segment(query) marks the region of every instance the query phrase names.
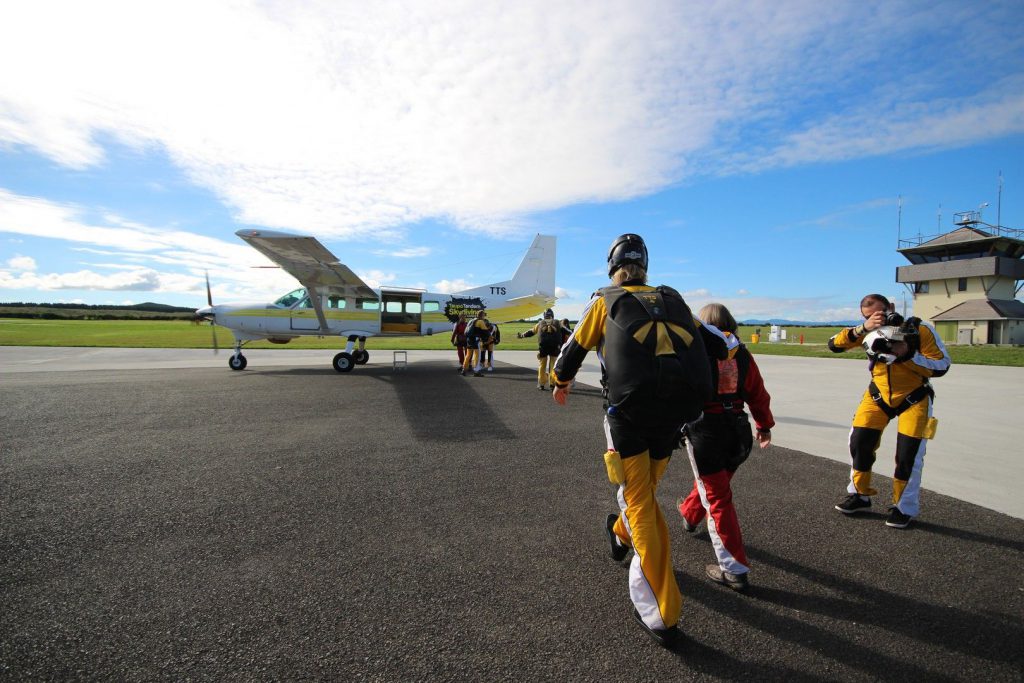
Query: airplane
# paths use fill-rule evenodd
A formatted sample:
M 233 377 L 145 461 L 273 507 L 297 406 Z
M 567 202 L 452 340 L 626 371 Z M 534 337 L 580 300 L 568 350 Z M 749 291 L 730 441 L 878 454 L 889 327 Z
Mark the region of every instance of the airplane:
M 424 336 L 449 332 L 461 313 L 473 319 L 479 310 L 486 310 L 488 320 L 496 324 L 537 316 L 555 303 L 555 265 L 556 237 L 537 234 L 511 279 L 450 294 L 428 292 L 421 289 L 394 287 L 372 288 L 341 262 L 314 237 L 265 230 L 243 229 L 235 234 L 294 277 L 302 286 L 271 303 L 235 303 L 214 305 L 207 277 L 207 306 L 196 310 L 196 318 L 230 329 L 234 337 L 234 352 L 228 363 L 232 370 L 244 370 L 248 364 L 241 347 L 251 341 L 264 339 L 281 345 L 301 336 L 339 336 L 347 339 L 346 347 L 332 358 L 334 370 L 346 374 L 370 359 L 364 343 L 369 336 Z

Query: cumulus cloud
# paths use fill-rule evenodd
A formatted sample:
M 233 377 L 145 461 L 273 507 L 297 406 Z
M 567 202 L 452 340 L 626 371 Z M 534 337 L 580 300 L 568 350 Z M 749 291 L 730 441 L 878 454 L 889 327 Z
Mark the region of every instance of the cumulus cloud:
M 218 194 L 241 222 L 339 237 L 373 229 L 375 236 L 401 237 L 401 226 L 432 217 L 495 235 L 523 229 L 519 218 L 531 212 L 580 202 L 624 199 L 653 192 L 694 173 L 731 173 L 919 148 L 952 146 L 1024 131 L 1018 69 L 1021 46 L 1003 27 L 1020 23 L 1015 3 L 818 2 L 810 0 L 704 3 L 646 0 L 625 5 L 607 0 L 495 3 L 448 0 L 427 3 L 242 0 L 236 2 L 98 0 L 94 2 L 5 3 L 0 11 L 0 62 L 19 67 L 0 70 L 0 145 L 28 147 L 72 169 L 104 163 L 106 141 L 162 151 L 194 182 Z M 981 59 L 993 85 L 974 82 Z M 985 45 L 985 50 L 956 49 L 957 45 Z
M 7 261 L 7 265 L 12 269 L 18 271 L 25 271 L 30 272 L 35 271 L 37 266 L 36 262 L 32 257 L 17 255 Z
M 446 279 L 438 282 L 434 283 L 430 290 L 439 293 L 450 294 L 474 288 L 479 285 L 463 279 L 448 280 Z

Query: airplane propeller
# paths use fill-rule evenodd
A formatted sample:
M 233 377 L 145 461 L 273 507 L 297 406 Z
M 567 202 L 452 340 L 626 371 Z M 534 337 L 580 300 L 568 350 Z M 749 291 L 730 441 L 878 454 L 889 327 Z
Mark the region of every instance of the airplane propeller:
M 212 293 L 208 271 L 205 274 L 207 301 L 210 311 L 207 315 L 201 315 L 202 318 L 210 321 L 212 344 L 215 356 L 219 353 L 219 347 L 216 333 L 215 322 L 215 316 L 212 310 L 214 306 L 212 298 Z

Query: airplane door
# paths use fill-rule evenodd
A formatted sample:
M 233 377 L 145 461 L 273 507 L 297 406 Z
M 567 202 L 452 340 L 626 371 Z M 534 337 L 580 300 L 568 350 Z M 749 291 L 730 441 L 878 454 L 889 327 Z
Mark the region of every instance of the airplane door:
M 395 334 L 419 335 L 422 315 L 421 294 L 409 292 L 392 292 L 382 291 L 381 332 Z
M 290 326 L 292 330 L 320 330 L 320 324 L 314 308 L 309 296 L 307 296 L 291 310 Z

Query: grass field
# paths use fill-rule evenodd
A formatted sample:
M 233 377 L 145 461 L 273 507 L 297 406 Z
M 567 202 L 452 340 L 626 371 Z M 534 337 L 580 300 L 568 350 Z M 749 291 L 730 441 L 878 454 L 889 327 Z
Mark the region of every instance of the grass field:
M 56 346 L 154 348 L 212 348 L 211 325 L 193 325 L 190 321 L 120 320 L 53 320 L 0 318 L 0 346 Z M 750 344 L 753 327 L 740 327 L 740 337 L 754 353 L 761 354 L 856 359 L 863 359 L 863 353 L 832 354 L 824 345 L 839 328 L 788 328 L 788 342 L 771 344 L 765 342 L 767 335 L 763 334 L 759 344 Z M 1024 347 L 950 346 L 949 351 L 954 363 L 1024 367 Z M 445 334 L 423 337 L 369 338 L 366 347 L 371 350 L 443 350 L 451 348 L 449 336 Z M 263 342 L 251 342 L 245 348 L 341 349 L 345 342 L 337 338 L 302 337 L 285 346 Z M 517 340 L 516 332 L 528 329 L 531 323 L 509 323 L 501 325 L 502 341 L 498 350 L 532 350 L 536 348 L 536 338 Z M 214 326 L 220 348 L 231 348 L 234 342 L 229 330 Z M 798 343 L 802 333 L 805 343 Z

